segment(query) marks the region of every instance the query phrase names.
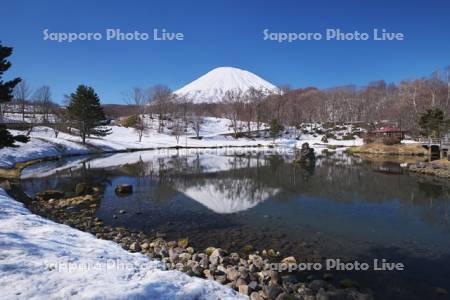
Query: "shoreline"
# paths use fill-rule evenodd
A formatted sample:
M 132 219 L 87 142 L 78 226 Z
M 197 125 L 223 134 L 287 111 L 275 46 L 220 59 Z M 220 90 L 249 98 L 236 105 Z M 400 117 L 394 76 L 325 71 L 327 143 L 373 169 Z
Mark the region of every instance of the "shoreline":
M 257 144 L 255 145 L 235 145 L 213 146 L 174 146 L 160 147 L 138 148 L 132 148 L 124 150 L 109 150 L 93 152 L 79 153 L 69 153 L 53 156 L 42 157 L 14 163 L 13 167 L 0 167 L 0 178 L 9 179 L 19 179 L 22 171 L 25 168 L 38 163 L 49 161 L 54 161 L 65 158 L 86 156 L 97 155 L 116 154 L 123 153 L 129 153 L 145 151 L 168 150 L 174 150 L 207 149 L 250 148 L 276 148 L 269 145 Z
M 245 253 L 228 252 L 222 248 L 208 247 L 202 251 L 196 250 L 189 245 L 189 237 L 173 241 L 166 241 L 163 233 L 157 233 L 150 235 L 143 232 L 119 227 L 104 226 L 102 220 L 95 217 L 95 211 L 102 196 L 100 191 L 94 188 L 91 193 L 73 197 L 65 197 L 64 193 L 59 191 L 48 191 L 37 194 L 28 207 L 31 212 L 56 222 L 64 224 L 84 232 L 89 232 L 99 239 L 112 240 L 128 252 L 144 254 L 152 260 L 157 260 L 163 263 L 167 270 L 178 270 L 191 276 L 198 277 L 215 281 L 255 300 L 264 299 L 285 299 L 282 297 L 305 296 L 329 296 L 338 295 L 342 296 L 357 295 L 364 299 L 373 299 L 371 292 L 359 289 L 358 284 L 349 279 L 338 282 L 333 282 L 333 277 L 330 273 L 323 274 L 322 279 L 310 278 L 299 279 L 304 274 L 273 271 L 269 267 L 270 263 L 296 264 L 297 260 L 292 256 L 282 258 L 277 250 L 271 249 L 259 251 L 251 250 Z

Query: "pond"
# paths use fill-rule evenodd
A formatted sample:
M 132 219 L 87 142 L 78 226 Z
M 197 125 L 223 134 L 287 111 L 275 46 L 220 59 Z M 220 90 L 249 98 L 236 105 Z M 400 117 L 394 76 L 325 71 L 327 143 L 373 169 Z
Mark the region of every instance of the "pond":
M 449 295 L 438 295 L 434 292 L 438 287 L 450 290 L 448 275 L 450 271 L 450 225 L 449 220 L 450 182 L 406 173 L 394 159 L 369 160 L 340 153 L 319 156 L 315 164 L 306 168 L 293 165 L 291 152 L 252 149 L 235 151 L 217 149 L 209 151 L 148 151 L 96 157 L 75 157 L 70 159 L 38 164 L 24 170 L 21 184 L 30 195 L 50 188 L 73 192 L 77 183 L 86 182 L 101 189 L 104 195 L 95 215 L 107 225 L 125 227 L 163 235 L 169 240 L 187 237 L 197 250 L 212 246 L 240 252 L 244 249 L 276 249 L 283 256 L 295 255 L 301 261 L 314 262 L 329 258 L 372 263 L 374 258 L 405 264 L 405 271 L 331 271 L 336 278 L 352 278 L 362 286 L 372 289 L 377 299 L 445 299 Z M 127 196 L 117 196 L 114 191 L 116 185 L 125 183 L 132 184 L 134 192 Z M 320 276 L 321 272 L 311 271 L 312 275 Z

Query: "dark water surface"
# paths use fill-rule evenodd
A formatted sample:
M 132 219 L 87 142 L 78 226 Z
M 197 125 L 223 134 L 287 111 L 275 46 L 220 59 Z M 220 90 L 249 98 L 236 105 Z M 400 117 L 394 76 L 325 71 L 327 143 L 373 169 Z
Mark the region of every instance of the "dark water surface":
M 25 170 L 22 185 L 31 194 L 50 188 L 72 191 L 77 182 L 87 182 L 101 188 L 105 193 L 96 215 L 107 225 L 128 227 L 151 233 L 163 233 L 168 240 L 188 237 L 191 244 L 198 249 L 214 246 L 241 252 L 250 245 L 256 250 L 273 248 L 285 256 L 294 255 L 301 261 L 321 261 L 328 258 L 340 258 L 347 261 L 366 261 L 372 263 L 374 258 L 405 264 L 405 271 L 332 271 L 336 279 L 350 277 L 363 286 L 372 289 L 377 299 L 447 299 L 449 295 L 439 295 L 435 289 L 439 287 L 450 291 L 450 226 L 449 222 L 450 182 L 405 173 L 397 162 L 365 160 L 340 154 L 320 157 L 314 166 L 304 168 L 293 165 L 291 156 L 257 152 L 239 153 L 170 153 L 150 151 L 115 155 L 104 157 L 81 157 L 70 160 L 43 163 Z M 119 198 L 114 192 L 115 185 L 128 182 L 134 186 L 134 194 Z M 311 272 L 318 277 L 322 274 Z

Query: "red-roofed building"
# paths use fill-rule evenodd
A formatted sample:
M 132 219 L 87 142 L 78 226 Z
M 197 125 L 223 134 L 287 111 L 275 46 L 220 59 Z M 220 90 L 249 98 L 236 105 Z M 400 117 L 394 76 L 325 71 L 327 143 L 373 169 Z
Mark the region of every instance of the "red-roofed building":
M 381 138 L 390 137 L 399 138 L 400 140 L 404 138 L 406 131 L 401 129 L 388 126 L 384 126 L 386 127 L 381 127 L 368 133 L 368 135 L 374 138 Z

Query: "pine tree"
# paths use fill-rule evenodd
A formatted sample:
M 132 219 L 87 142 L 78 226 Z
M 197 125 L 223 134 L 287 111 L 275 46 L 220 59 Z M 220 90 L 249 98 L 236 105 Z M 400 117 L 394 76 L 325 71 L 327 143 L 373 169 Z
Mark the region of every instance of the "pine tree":
M 441 138 L 446 133 L 450 126 L 450 119 L 445 119 L 445 115 L 442 110 L 438 108 L 429 109 L 421 115 L 419 121 L 419 125 L 421 128 L 423 134 L 429 137 L 437 138 Z
M 2 46 L 0 41 L 0 105 L 7 102 L 11 101 L 12 97 L 12 91 L 15 86 L 20 82 L 21 78 L 16 78 L 7 82 L 3 82 L 2 77 L 5 72 L 11 67 L 11 63 L 7 59 L 12 53 L 12 48 L 8 47 Z M 4 125 L 0 125 L 0 149 L 4 147 L 12 146 L 15 141 L 14 137 L 8 131 Z
M 105 136 L 109 134 L 111 130 L 100 126 L 105 119 L 104 111 L 100 104 L 100 100 L 93 88 L 83 85 L 79 85 L 76 92 L 71 94 L 69 98 L 69 104 L 67 108 L 67 115 L 74 127 L 78 130 L 83 143 L 85 145 L 86 137 L 91 135 L 98 136 Z
M 279 123 L 277 119 L 272 119 L 270 123 L 269 133 L 271 138 L 275 141 L 276 137 L 279 135 L 282 130 L 284 130 L 284 127 L 280 124 Z

